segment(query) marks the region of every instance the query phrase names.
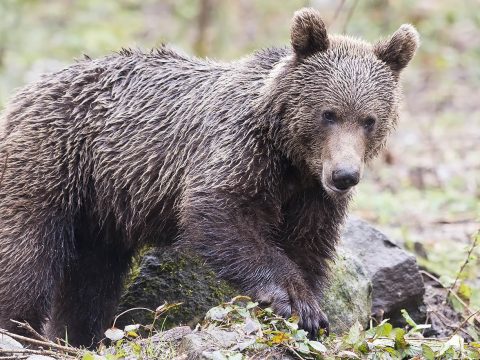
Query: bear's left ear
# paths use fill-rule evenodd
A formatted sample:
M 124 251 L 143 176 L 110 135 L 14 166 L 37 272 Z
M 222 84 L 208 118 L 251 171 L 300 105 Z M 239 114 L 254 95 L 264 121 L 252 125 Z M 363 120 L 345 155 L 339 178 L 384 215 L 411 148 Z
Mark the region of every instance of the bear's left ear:
M 411 25 L 409 24 L 404 24 L 387 40 L 381 41 L 375 44 L 373 48 L 375 54 L 378 58 L 386 63 L 397 76 L 407 65 L 413 57 L 420 43 L 418 31 Z
M 329 41 L 325 26 L 318 11 L 312 8 L 304 8 L 295 12 L 291 28 L 291 44 L 298 59 L 303 59 L 314 54 L 315 53 L 327 50 L 329 46 Z

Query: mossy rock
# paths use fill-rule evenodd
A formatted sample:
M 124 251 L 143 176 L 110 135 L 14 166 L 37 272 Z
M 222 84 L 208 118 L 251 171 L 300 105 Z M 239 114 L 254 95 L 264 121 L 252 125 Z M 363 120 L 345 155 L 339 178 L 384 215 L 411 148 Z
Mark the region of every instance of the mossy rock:
M 182 303 L 181 305 L 168 311 L 167 315 L 156 320 L 155 325 L 156 329 L 167 329 L 179 324 L 194 325 L 200 321 L 209 309 L 223 302 L 228 301 L 238 293 L 225 281 L 218 279 L 214 271 L 204 264 L 203 260 L 193 255 L 181 254 L 171 249 L 152 249 L 143 256 L 139 264 L 134 264 L 127 282 L 127 289 L 121 299 L 118 313 L 135 308 L 145 308 L 153 310 L 166 302 L 170 304 L 175 303 Z M 146 325 L 152 324 L 154 320 L 153 313 L 143 310 L 130 311 L 119 319 L 118 324 L 127 324 L 138 323 Z
M 348 330 L 357 321 L 366 329 L 370 318 L 370 310 L 372 306 L 372 285 L 364 267 L 349 250 L 344 248 L 340 245 L 338 251 L 337 259 L 332 267 L 330 281 L 324 292 L 324 296 L 320 301 L 322 307 L 329 319 L 331 332 L 341 334 Z

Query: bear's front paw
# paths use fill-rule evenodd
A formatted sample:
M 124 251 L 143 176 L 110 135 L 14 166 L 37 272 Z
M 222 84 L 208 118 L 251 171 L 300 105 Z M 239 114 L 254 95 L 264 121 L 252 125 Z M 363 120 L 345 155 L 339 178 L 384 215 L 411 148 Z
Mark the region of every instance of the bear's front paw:
M 255 300 L 257 300 L 261 306 L 268 306 L 272 307 L 275 313 L 287 319 L 294 315 L 299 316 L 299 327 L 308 332 L 310 338 L 317 338 L 319 334 L 320 329 L 323 329 L 327 335 L 329 331 L 329 325 L 327 317 L 321 309 L 316 299 L 311 291 L 303 284 L 291 284 L 284 286 L 274 284 L 264 287 L 256 293 Z
M 299 316 L 299 327 L 303 329 L 308 332 L 310 338 L 314 339 L 318 338 L 320 330 L 322 329 L 324 330 L 324 334 L 328 335 L 329 331 L 329 324 L 328 319 L 326 315 L 321 309 L 317 301 L 313 299 L 314 300 L 310 300 L 298 298 L 292 301 L 293 303 L 294 313 L 297 313 Z

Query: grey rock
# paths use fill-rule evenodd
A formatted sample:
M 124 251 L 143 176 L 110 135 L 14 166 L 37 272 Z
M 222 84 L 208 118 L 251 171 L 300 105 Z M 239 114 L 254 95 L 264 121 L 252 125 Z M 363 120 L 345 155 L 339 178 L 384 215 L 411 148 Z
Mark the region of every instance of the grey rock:
M 0 334 L 0 350 L 16 350 L 23 349 L 23 347 L 21 343 L 9 336 L 4 334 Z
M 186 354 L 188 358 L 193 359 L 201 357 L 203 352 L 208 346 L 199 334 L 193 333 L 195 334 L 190 334 L 184 337 L 181 342 L 178 351 L 181 354 Z
M 346 225 L 341 246 L 354 254 L 357 259 L 362 263 L 371 281 L 373 294 L 372 313 L 375 317 L 388 318 L 395 325 L 405 324 L 399 310 L 406 309 L 417 322 L 423 321 L 425 317 L 425 307 L 423 303 L 423 296 L 425 292 L 425 287 L 414 256 L 402 249 L 380 232 L 362 220 L 351 218 Z
M 227 349 L 242 341 L 242 334 L 235 331 L 231 331 L 216 329 L 206 329 L 205 331 L 190 334 L 184 337 L 180 343 L 179 352 L 180 354 L 184 353 L 188 355 L 188 358 L 195 359 L 208 358 L 211 356 L 215 357 L 215 352 L 223 349 Z
M 180 340 L 186 336 L 192 333 L 192 329 L 188 326 L 180 326 L 164 331 L 160 332 L 156 334 L 149 338 L 149 341 L 156 343 L 157 342 L 170 342 Z

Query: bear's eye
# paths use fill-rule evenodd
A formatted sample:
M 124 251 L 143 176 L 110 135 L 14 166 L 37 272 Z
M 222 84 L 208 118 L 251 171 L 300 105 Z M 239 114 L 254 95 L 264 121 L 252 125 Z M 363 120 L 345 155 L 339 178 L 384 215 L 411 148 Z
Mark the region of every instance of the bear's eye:
M 368 117 L 364 120 L 363 125 L 363 126 L 366 131 L 371 132 L 374 128 L 376 122 L 375 118 L 371 117 Z
M 324 111 L 322 115 L 324 121 L 328 124 L 334 124 L 336 121 L 336 114 L 332 111 L 326 110 L 328 111 Z

